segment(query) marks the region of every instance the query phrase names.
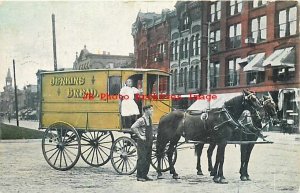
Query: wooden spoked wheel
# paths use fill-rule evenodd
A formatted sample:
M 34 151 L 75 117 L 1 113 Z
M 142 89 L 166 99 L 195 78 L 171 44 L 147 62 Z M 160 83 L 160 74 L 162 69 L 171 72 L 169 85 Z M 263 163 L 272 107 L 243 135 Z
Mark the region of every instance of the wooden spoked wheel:
M 42 149 L 44 157 L 48 164 L 55 169 L 60 170 L 68 170 L 72 168 L 77 162 L 79 158 L 80 154 L 80 138 L 77 132 L 74 127 L 67 123 L 63 122 L 57 122 L 48 127 L 45 132 L 42 141 Z
M 92 131 L 90 132 L 85 132 L 81 134 L 81 156 L 84 161 L 88 164 L 94 167 L 98 167 L 103 165 L 107 163 L 110 159 L 110 153 L 112 144 L 114 140 L 114 138 L 112 132 L 108 131 Z
M 161 162 L 161 170 L 162 172 L 166 172 L 166 171 L 170 170 L 170 167 L 168 159 L 166 152 L 167 151 L 169 147 L 169 143 L 168 143 L 165 148 L 164 155 Z M 156 154 L 156 139 L 155 141 L 154 139 L 152 148 L 151 163 L 152 167 L 156 170 L 157 170 L 158 160 Z M 172 156 L 172 161 L 173 165 L 174 165 L 177 159 L 177 150 L 176 148 Z
M 114 169 L 120 174 L 125 175 L 129 175 L 135 172 L 136 171 L 137 163 L 137 157 L 138 159 L 137 152 L 137 147 L 136 142 L 132 139 L 128 137 L 119 137 L 113 144 L 111 150 L 111 162 L 113 166 Z

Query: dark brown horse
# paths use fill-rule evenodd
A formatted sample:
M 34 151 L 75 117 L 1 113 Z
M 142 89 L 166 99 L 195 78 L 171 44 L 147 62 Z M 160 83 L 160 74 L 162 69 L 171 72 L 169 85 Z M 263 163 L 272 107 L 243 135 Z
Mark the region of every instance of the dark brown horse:
M 233 98 L 225 103 L 223 108 L 217 109 L 212 109 L 204 114 L 198 115 L 190 115 L 187 113 L 179 111 L 174 111 L 162 117 L 158 125 L 157 144 L 156 142 L 158 164 L 157 171 L 159 179 L 162 175 L 161 170 L 161 161 L 163 157 L 163 153 L 167 143 L 170 142 L 169 149 L 167 150 L 167 154 L 170 167 L 170 172 L 175 179 L 179 178 L 172 161 L 172 155 L 181 136 L 185 137 L 188 140 L 201 141 L 209 143 L 214 143 L 218 145 L 216 163 L 214 169 L 215 172 L 214 181 L 220 183 L 225 182 L 223 174 L 223 170 L 224 156 L 226 144 L 232 137 L 235 130 L 239 130 L 240 126 L 236 121 L 245 109 L 261 108 L 260 102 L 254 94 L 244 90 L 242 95 Z
M 262 122 L 262 114 L 266 118 L 270 119 L 272 121 L 277 121 L 276 106 L 272 98 L 268 96 L 263 96 L 262 104 L 263 106 L 262 111 L 252 108 L 250 109 L 252 124 L 246 125 L 247 131 L 242 132 L 241 134 L 233 135 L 231 141 L 255 141 L 261 136 Z M 251 153 L 254 146 L 253 142 L 248 144 L 242 144 L 240 149 L 241 153 L 241 157 L 240 178 L 243 181 L 250 180 L 248 172 L 248 165 Z M 211 177 L 215 175 L 215 171 L 213 170 L 212 161 L 212 155 L 215 148 L 217 144 L 210 144 L 207 151 L 208 163 L 208 169 L 211 173 Z M 197 144 L 195 147 L 195 151 L 197 155 L 197 175 L 203 175 L 201 168 L 200 161 L 201 153 L 202 155 L 203 144 Z

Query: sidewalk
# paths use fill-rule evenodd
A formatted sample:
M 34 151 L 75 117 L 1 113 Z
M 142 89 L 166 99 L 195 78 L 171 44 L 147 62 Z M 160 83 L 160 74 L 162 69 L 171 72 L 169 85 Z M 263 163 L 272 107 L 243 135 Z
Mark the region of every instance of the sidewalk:
M 33 129 L 34 129 L 38 130 L 39 122 L 37 121 L 23 120 L 19 120 L 19 126 L 22 127 Z M 15 118 L 14 120 L 13 118 L 10 122 L 10 124 L 8 120 L 4 120 L 3 123 L 9 125 L 17 125 L 16 122 Z

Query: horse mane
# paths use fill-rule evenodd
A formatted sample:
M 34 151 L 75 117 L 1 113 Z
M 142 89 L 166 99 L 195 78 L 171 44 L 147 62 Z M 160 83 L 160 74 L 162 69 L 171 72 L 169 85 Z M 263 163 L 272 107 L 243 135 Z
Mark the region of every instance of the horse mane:
M 238 95 L 240 96 L 237 96 L 229 100 L 224 103 L 224 107 L 228 110 L 231 115 L 235 120 L 239 120 L 238 119 L 242 113 L 245 109 L 243 102 L 244 99 L 242 98 L 245 96 L 241 95 Z M 242 107 L 244 108 L 241 108 Z

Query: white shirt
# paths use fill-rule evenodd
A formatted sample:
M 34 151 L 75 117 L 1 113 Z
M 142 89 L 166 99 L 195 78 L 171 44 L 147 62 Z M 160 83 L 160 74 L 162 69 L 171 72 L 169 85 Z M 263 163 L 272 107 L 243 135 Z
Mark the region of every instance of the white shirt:
M 121 115 L 124 116 L 139 115 L 140 113 L 137 105 L 134 100 L 134 94 L 140 93 L 139 92 L 138 88 L 125 86 L 121 89 L 120 94 L 120 95 L 124 97 L 121 104 Z

